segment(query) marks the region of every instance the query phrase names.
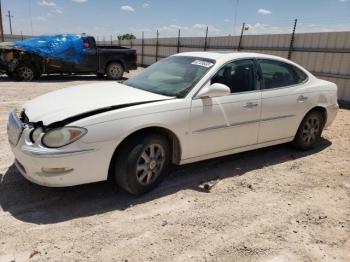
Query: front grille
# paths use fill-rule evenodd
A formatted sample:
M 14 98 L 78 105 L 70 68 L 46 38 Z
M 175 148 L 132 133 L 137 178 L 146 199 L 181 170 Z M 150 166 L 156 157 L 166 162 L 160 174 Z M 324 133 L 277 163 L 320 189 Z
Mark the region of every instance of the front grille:
M 7 129 L 8 139 L 11 146 L 15 147 L 17 144 L 22 134 L 23 128 L 23 124 L 19 118 L 18 118 L 15 110 L 14 110 L 10 113 L 7 125 Z

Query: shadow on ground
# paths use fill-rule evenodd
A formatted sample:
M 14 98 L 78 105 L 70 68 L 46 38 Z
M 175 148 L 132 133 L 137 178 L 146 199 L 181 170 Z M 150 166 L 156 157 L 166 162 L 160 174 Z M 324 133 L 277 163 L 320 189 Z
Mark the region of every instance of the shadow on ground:
M 311 151 L 303 152 L 297 151 L 286 144 L 237 154 L 173 168 L 168 177 L 154 191 L 139 197 L 132 196 L 120 191 L 116 190 L 110 182 L 103 182 L 86 185 L 64 188 L 52 188 L 42 187 L 29 182 L 22 177 L 13 164 L 6 173 L 0 175 L 0 205 L 4 212 L 8 212 L 16 218 L 26 222 L 38 224 L 47 224 L 56 223 L 82 217 L 90 216 L 116 210 L 124 210 L 131 206 L 133 206 L 178 192 L 185 189 L 197 190 L 202 192 L 198 186 L 201 182 L 211 180 L 218 177 L 222 180 L 229 177 L 240 176 L 250 171 L 273 165 L 282 163 L 305 157 L 311 154 L 315 154 L 325 149 L 331 145 L 330 141 L 322 139 L 317 147 Z

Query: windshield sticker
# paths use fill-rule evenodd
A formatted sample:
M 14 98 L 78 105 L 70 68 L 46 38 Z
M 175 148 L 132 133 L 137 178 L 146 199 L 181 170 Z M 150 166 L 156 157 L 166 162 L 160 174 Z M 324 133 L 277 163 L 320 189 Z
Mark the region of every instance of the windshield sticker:
M 213 64 L 213 63 L 205 61 L 197 60 L 194 61 L 190 64 L 197 65 L 208 68 L 212 66 Z

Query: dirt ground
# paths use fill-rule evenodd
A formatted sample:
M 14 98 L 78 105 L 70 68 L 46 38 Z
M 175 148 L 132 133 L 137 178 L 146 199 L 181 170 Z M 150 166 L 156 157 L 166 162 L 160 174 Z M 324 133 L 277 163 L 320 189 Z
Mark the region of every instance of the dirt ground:
M 6 129 L 7 116 L 10 109 L 19 106 L 29 99 L 56 89 L 89 82 L 102 81 L 94 77 L 47 77 L 32 83 L 12 82 L 5 78 L 0 78 L 0 261 L 275 261 L 350 261 L 350 110 L 341 110 L 332 126 L 324 132 L 322 140 L 317 148 L 309 152 L 298 152 L 286 144 L 174 168 L 167 179 L 154 191 L 139 198 L 115 190 L 108 182 L 65 188 L 47 188 L 35 185 L 25 180 L 12 165 L 13 158 L 7 142 Z M 214 180 L 220 181 L 207 193 L 198 186 L 204 181 Z

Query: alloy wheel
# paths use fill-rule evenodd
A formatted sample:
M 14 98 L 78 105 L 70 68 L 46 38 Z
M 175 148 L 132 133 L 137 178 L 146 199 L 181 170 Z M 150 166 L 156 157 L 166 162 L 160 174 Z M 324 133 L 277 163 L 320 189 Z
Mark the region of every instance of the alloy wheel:
M 26 66 L 22 66 L 24 67 L 20 67 L 17 72 L 18 72 L 18 76 L 22 79 L 26 81 L 29 81 L 33 79 L 34 77 L 34 73 L 32 69 Z
M 319 132 L 320 132 L 320 121 L 318 117 L 314 116 L 310 116 L 305 123 L 302 132 L 302 138 L 305 143 L 308 144 L 315 142 L 317 140 Z
M 165 151 L 163 147 L 159 144 L 151 144 L 144 149 L 138 159 L 136 166 L 136 176 L 139 183 L 145 186 L 152 184 L 160 174 L 163 168 L 165 161 Z
M 116 64 L 115 64 L 111 66 L 110 66 L 109 70 L 110 76 L 114 77 L 112 78 L 116 78 L 120 77 L 121 73 L 122 73 L 121 70 L 120 66 Z

